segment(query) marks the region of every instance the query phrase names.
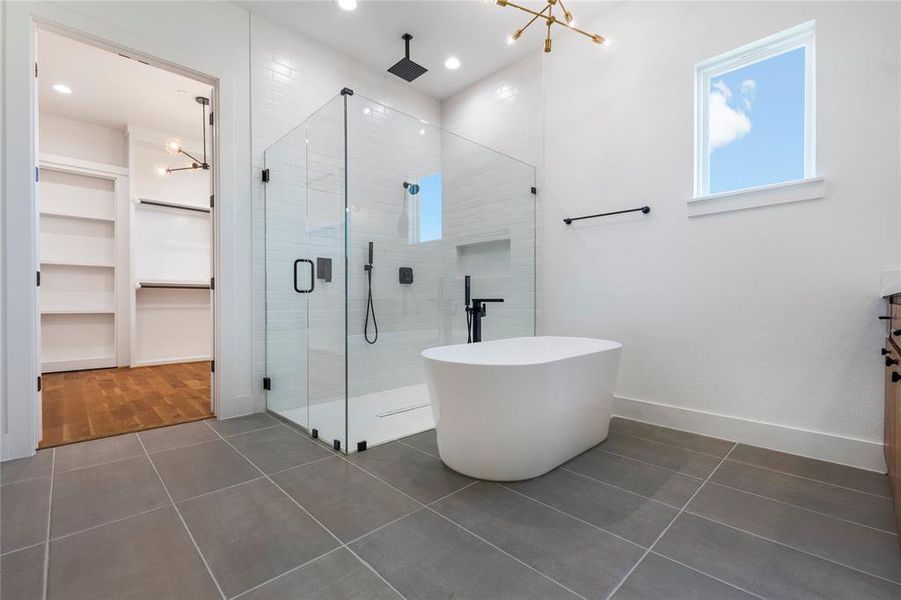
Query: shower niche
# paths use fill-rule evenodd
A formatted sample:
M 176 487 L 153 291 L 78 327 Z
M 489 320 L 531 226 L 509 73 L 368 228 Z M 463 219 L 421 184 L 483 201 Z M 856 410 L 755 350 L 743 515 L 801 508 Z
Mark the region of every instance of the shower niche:
M 427 348 L 466 342 L 463 277 L 468 274 L 481 293 L 506 299 L 485 322 L 483 340 L 535 335 L 535 170 L 532 166 L 345 90 L 265 151 L 266 370 L 268 410 L 344 452 L 353 452 L 432 428 L 435 423 L 424 375 L 421 352 Z

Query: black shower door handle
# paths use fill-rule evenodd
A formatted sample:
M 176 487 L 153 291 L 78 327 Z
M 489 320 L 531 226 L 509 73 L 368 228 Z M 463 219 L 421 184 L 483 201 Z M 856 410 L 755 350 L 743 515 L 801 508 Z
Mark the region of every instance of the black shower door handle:
M 294 288 L 296 292 L 304 294 L 313 292 L 315 285 L 315 266 L 312 260 L 308 259 L 295 259 L 293 267 L 293 274 Z M 297 265 L 302 262 L 308 263 L 310 266 L 310 274 L 309 289 L 305 289 L 303 290 L 298 288 L 298 280 Z

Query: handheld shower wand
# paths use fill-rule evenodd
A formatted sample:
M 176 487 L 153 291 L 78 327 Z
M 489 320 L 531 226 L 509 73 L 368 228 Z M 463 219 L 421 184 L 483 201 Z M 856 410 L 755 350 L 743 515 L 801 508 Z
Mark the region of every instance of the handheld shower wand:
M 375 315 L 372 294 L 372 276 L 373 264 L 374 244 L 371 240 L 368 244 L 368 263 L 363 266 L 367 274 L 368 287 L 367 308 L 364 327 L 364 337 L 367 343 L 372 344 L 376 343 L 378 336 L 378 327 Z M 370 339 L 368 330 L 369 328 L 370 312 L 374 329 L 374 337 Z

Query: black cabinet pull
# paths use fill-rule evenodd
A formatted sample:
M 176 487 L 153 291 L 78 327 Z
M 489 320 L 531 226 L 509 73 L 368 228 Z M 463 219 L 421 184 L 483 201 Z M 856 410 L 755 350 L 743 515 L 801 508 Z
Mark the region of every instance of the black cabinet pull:
M 885 367 L 889 367 L 900 364 L 898 359 L 894 359 L 887 356 L 886 355 L 885 362 Z
M 891 350 L 889 350 L 885 348 L 881 348 L 881 354 L 884 356 L 891 353 Z
M 304 294 L 313 292 L 315 284 L 315 267 L 313 261 L 309 259 L 295 259 L 293 267 L 294 290 L 298 293 L 302 293 Z M 297 265 L 302 262 L 310 264 L 310 274 L 309 289 L 305 289 L 303 290 L 298 288 L 298 282 Z
M 892 372 L 892 374 L 891 379 L 893 383 L 898 383 L 896 382 L 901 381 L 901 375 L 897 372 Z

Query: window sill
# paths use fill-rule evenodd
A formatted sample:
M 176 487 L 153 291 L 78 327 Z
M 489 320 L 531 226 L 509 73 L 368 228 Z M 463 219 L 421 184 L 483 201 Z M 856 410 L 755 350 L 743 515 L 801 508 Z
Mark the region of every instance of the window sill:
M 764 207 L 802 201 L 820 199 L 825 198 L 826 189 L 824 177 L 815 177 L 800 180 L 697 197 L 688 200 L 688 216 L 692 217 Z

